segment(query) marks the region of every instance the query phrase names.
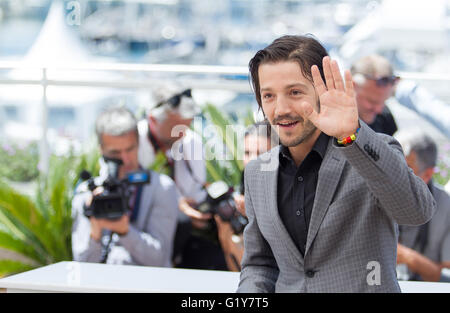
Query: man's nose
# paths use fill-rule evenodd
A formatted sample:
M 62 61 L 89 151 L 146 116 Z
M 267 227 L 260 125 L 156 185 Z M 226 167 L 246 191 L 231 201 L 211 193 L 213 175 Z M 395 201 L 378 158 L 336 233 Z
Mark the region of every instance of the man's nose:
M 276 100 L 275 115 L 276 116 L 290 115 L 288 114 L 291 113 L 291 107 L 289 103 L 285 97 L 281 95 L 282 96 L 277 96 Z
M 130 156 L 128 152 L 122 152 L 120 155 L 120 159 L 121 159 L 123 163 L 123 164 L 121 165 L 126 166 L 130 164 Z

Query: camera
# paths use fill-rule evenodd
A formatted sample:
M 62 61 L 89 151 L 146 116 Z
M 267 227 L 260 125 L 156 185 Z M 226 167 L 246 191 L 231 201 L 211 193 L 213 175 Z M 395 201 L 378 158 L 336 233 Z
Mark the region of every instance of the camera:
M 218 214 L 222 220 L 230 223 L 235 234 L 241 234 L 248 222 L 245 216 L 241 215 L 236 208 L 236 204 L 233 198 L 234 189 L 222 181 L 217 181 L 206 187 L 207 197 L 205 201 L 197 205 L 196 209 L 203 213 L 209 213 Z
M 81 179 L 88 182 L 88 187 L 91 192 L 101 186 L 104 190 L 101 194 L 94 196 L 90 206 L 84 208 L 84 214 L 88 217 L 93 217 L 101 219 L 117 220 L 129 211 L 130 188 L 129 187 L 133 185 L 138 186 L 150 183 L 150 171 L 140 171 L 127 173 L 126 177 L 122 179 L 118 178 L 119 169 L 122 164 L 122 161 L 118 159 L 113 159 L 104 157 L 108 171 L 108 176 L 100 186 L 96 184 L 91 174 L 85 170 L 79 175 Z

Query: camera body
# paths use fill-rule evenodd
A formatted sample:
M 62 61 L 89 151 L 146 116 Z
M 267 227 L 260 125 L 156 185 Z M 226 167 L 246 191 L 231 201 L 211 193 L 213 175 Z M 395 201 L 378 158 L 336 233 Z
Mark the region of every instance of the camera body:
M 98 219 L 104 219 L 115 220 L 121 217 L 129 211 L 129 201 L 130 195 L 129 186 L 135 185 L 136 186 L 142 185 L 150 183 L 150 172 L 145 170 L 127 173 L 127 176 L 123 179 L 119 179 L 118 176 L 119 168 L 123 161 L 116 159 L 112 159 L 104 157 L 108 170 L 108 176 L 101 185 L 97 185 L 89 172 L 85 171 L 80 175 L 82 179 L 88 181 L 88 187 L 91 192 L 98 187 L 103 187 L 104 191 L 100 194 L 93 197 L 91 205 L 84 208 L 84 214 L 88 217 L 94 217 Z
M 240 214 L 236 207 L 236 204 L 233 198 L 233 188 L 228 186 L 224 181 L 217 181 L 206 187 L 207 194 L 207 198 L 195 208 L 202 213 L 207 213 L 218 214 L 222 220 L 230 223 L 235 234 L 241 234 L 248 222 L 246 218 Z

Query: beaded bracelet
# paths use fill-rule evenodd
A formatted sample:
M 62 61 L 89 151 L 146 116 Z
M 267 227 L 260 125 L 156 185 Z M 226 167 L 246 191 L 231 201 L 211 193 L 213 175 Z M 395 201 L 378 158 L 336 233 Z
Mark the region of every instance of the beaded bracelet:
M 337 140 L 337 143 L 340 145 L 346 145 L 351 143 L 356 140 L 356 135 L 358 132 L 360 128 L 358 128 L 355 133 L 341 140 Z

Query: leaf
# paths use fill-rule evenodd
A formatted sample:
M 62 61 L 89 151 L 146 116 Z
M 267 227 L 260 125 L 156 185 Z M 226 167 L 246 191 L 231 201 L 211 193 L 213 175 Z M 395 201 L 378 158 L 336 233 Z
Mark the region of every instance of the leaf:
M 207 111 L 212 121 L 221 131 L 222 140 L 225 144 L 227 148 L 233 156 L 232 165 L 239 171 L 243 171 L 243 163 L 239 159 L 240 155 L 238 155 L 239 151 L 238 147 L 239 143 L 239 139 L 236 133 L 232 127 L 230 127 L 234 125 L 229 120 L 212 105 L 207 105 Z
M 49 263 L 51 260 L 49 255 L 45 248 L 39 240 L 18 221 L 12 216 L 9 212 L 0 210 L 0 223 L 2 229 L 7 229 L 3 232 L 9 233 L 18 239 L 31 246 L 40 256 L 47 261 L 44 263 Z
M 44 259 L 37 253 L 35 249 L 33 249 L 31 245 L 27 244 L 24 240 L 17 239 L 11 234 L 4 232 L 0 231 L 0 248 L 2 248 L 19 253 L 29 258 L 34 260 L 40 264 L 45 264 L 45 257 Z
M 19 193 L 4 183 L 0 182 L 0 247 L 20 254 L 41 265 L 67 260 L 72 260 L 72 253 L 71 238 L 72 224 L 71 205 L 74 189 L 79 180 L 79 174 L 83 168 L 90 171 L 93 176 L 98 176 L 99 168 L 98 159 L 100 155 L 98 147 L 78 157 L 71 154 L 65 157 L 58 157 L 52 156 L 49 172 L 46 176 L 39 176 L 35 200 Z M 32 265 L 10 260 L 2 261 L 0 267 L 1 275 L 9 274 L 31 269 Z
M 233 125 L 228 118 L 227 118 L 211 104 L 207 104 L 204 109 L 211 122 L 220 130 L 219 133 L 222 141 L 225 145 L 228 151 L 232 156 L 232 160 L 224 160 L 231 166 L 231 170 L 226 174 L 224 174 L 228 171 L 222 171 L 225 176 L 222 176 L 222 180 L 226 181 L 230 181 L 233 186 L 240 184 L 241 178 L 241 174 L 243 170 L 243 163 L 241 159 L 242 150 L 239 149 L 239 143 L 240 138 L 234 129 L 230 127 L 226 128 Z
M 162 151 L 158 151 L 158 153 L 156 154 L 154 162 L 149 166 L 149 169 L 159 173 L 162 173 L 166 175 L 170 176 L 170 169 L 168 163 L 167 157 L 166 156 Z
M 47 222 L 33 203 L 28 197 L 24 196 L 2 183 L 0 183 L 0 210 L 11 215 L 16 221 L 16 226 L 18 222 L 32 234 L 36 237 L 49 253 L 55 255 L 56 253 L 55 242 L 53 237 L 47 235 L 52 232 L 47 226 Z
M 209 176 L 208 182 L 213 182 L 222 180 L 227 182 L 227 178 L 224 174 L 224 171 L 220 168 L 215 160 L 207 160 L 205 163 L 206 168 L 208 173 L 210 177 Z
M 19 261 L 7 260 L 0 260 L 0 277 L 3 277 L 7 275 L 11 275 L 17 273 L 31 270 L 35 268 L 37 268 Z
M 249 109 L 248 107 L 247 113 L 243 118 L 243 124 L 247 127 L 255 123 L 254 114 L 253 116 L 253 112 L 250 107 Z

